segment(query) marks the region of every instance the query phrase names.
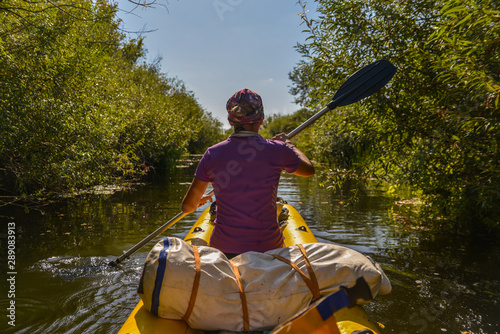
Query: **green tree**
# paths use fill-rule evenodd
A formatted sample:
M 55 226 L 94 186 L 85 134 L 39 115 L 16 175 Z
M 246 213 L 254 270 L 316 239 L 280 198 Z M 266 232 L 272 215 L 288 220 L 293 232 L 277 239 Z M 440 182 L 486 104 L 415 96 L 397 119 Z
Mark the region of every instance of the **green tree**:
M 396 65 L 398 72 L 389 85 L 379 94 L 361 103 L 333 111 L 315 129 L 316 157 L 332 165 L 331 182 L 338 186 L 349 180 L 356 180 L 361 188 L 371 179 L 390 180 L 398 184 L 410 185 L 421 192 L 427 204 L 421 214 L 437 226 L 464 232 L 475 228 L 484 229 L 498 228 L 500 209 L 494 203 L 500 202 L 500 171 L 498 166 L 499 118 L 499 89 L 500 59 L 498 55 L 500 26 L 499 5 L 492 1 L 433 0 L 396 2 L 383 0 L 353 1 L 319 1 L 318 5 L 319 19 L 311 20 L 303 14 L 309 36 L 306 43 L 297 46 L 304 59 L 290 75 L 295 81 L 294 91 L 307 106 L 324 105 L 329 101 L 332 88 L 339 87 L 346 77 L 362 66 L 384 57 Z
M 290 132 L 300 125 L 315 113 L 305 108 L 303 108 L 289 115 L 281 115 L 277 114 L 271 115 L 265 118 L 262 128 L 262 132 L 263 136 L 267 138 L 271 138 L 276 135 L 280 133 L 288 133 Z
M 145 53 L 142 38 L 128 40 L 120 30 L 116 14 L 117 7 L 103 0 L 95 1 L 67 0 L 55 2 L 36 2 L 21 0 L 5 0 L 0 3 L 0 163 L 2 189 L 14 195 L 45 195 L 49 193 L 64 193 L 123 178 L 136 177 L 152 166 L 164 166 L 187 151 L 189 143 L 198 133 L 185 127 L 188 123 L 208 116 L 191 93 L 186 90 L 181 80 L 169 78 L 161 73 L 158 63 L 148 64 L 140 61 Z
M 304 108 L 302 108 L 289 115 L 283 115 L 277 114 L 266 116 L 260 134 L 265 138 L 271 139 L 276 135 L 282 133 L 289 133 L 300 125 L 314 114 L 314 111 Z M 306 128 L 298 135 L 291 140 L 305 153 L 309 154 L 313 147 L 311 139 L 311 128 Z
M 192 119 L 188 126 L 193 131 L 191 139 L 188 144 L 188 152 L 194 154 L 199 154 L 203 153 L 209 147 L 215 143 L 223 140 L 228 137 L 223 133 L 222 128 L 223 124 L 210 113 L 205 113 L 196 118 Z

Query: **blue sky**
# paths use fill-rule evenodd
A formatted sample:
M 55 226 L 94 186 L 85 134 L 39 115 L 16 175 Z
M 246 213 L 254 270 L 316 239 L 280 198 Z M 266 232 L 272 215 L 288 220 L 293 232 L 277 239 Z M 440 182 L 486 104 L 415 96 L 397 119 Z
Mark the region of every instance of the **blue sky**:
M 262 96 L 266 115 L 278 113 L 288 114 L 298 109 L 289 93 L 291 82 L 288 78 L 288 74 L 301 57 L 293 47 L 299 42 L 303 42 L 307 35 L 301 31 L 305 29 L 299 14 L 302 10 L 295 0 L 157 0 L 158 4 L 166 5 L 148 9 L 136 8 L 130 15 L 124 11 L 134 8 L 127 0 L 118 0 L 118 16 L 123 20 L 122 29 L 129 31 L 156 30 L 144 34 L 148 61 L 162 56 L 161 70 L 169 76 L 178 78 L 184 82 L 189 90 L 193 91 L 200 104 L 228 127 L 226 119 L 225 102 L 235 92 L 244 88 L 249 88 Z M 129 37 L 136 38 L 138 33 L 129 33 Z M 308 1 L 308 7 L 312 7 L 313 3 Z

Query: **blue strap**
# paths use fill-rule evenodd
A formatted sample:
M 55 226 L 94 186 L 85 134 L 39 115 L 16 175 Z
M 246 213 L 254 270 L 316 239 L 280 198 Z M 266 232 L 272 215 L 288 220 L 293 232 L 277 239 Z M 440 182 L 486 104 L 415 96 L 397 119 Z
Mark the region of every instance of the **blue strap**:
M 164 246 L 159 255 L 158 262 L 158 266 L 155 280 L 155 284 L 152 296 L 152 302 L 151 311 L 154 315 L 158 316 L 158 310 L 160 302 L 160 294 L 162 286 L 162 282 L 164 277 L 165 272 L 168 253 L 171 243 L 170 239 L 171 238 L 167 237 L 163 239 Z
M 337 311 L 341 309 L 350 305 L 350 301 L 348 296 L 346 292 L 342 289 L 328 296 L 319 303 L 316 307 L 319 313 L 324 321 L 333 315 Z

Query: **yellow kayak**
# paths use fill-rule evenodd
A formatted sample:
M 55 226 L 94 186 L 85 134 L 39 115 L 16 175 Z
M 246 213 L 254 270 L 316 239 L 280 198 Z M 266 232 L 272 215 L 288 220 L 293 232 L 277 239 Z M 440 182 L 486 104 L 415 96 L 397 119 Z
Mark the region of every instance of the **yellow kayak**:
M 178 320 L 170 320 L 157 317 L 148 311 L 141 300 L 129 316 L 118 333 L 121 334 L 205 334 L 205 330 L 192 329 L 184 321 Z M 313 243 L 318 241 L 303 219 L 294 207 L 285 203 L 278 203 L 278 215 L 280 221 L 286 221 L 286 225 L 282 228 L 285 239 L 285 246 L 291 246 L 299 244 Z M 356 306 L 352 308 L 344 308 L 334 314 L 341 334 L 350 334 L 355 331 L 366 329 L 370 329 L 374 334 L 380 334 L 380 327 L 370 319 L 364 309 L 360 306 Z M 200 216 L 184 239 L 186 242 L 197 245 L 207 245 L 213 228 L 213 223 L 214 215 L 208 207 Z

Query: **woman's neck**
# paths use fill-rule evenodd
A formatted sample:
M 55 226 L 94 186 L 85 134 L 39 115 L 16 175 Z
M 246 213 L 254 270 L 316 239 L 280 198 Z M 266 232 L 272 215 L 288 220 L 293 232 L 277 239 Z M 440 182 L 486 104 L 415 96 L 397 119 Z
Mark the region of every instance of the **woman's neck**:
M 245 124 L 239 125 L 234 127 L 234 132 L 237 133 L 244 131 L 258 133 L 260 128 L 261 123 L 253 123 L 249 124 Z

